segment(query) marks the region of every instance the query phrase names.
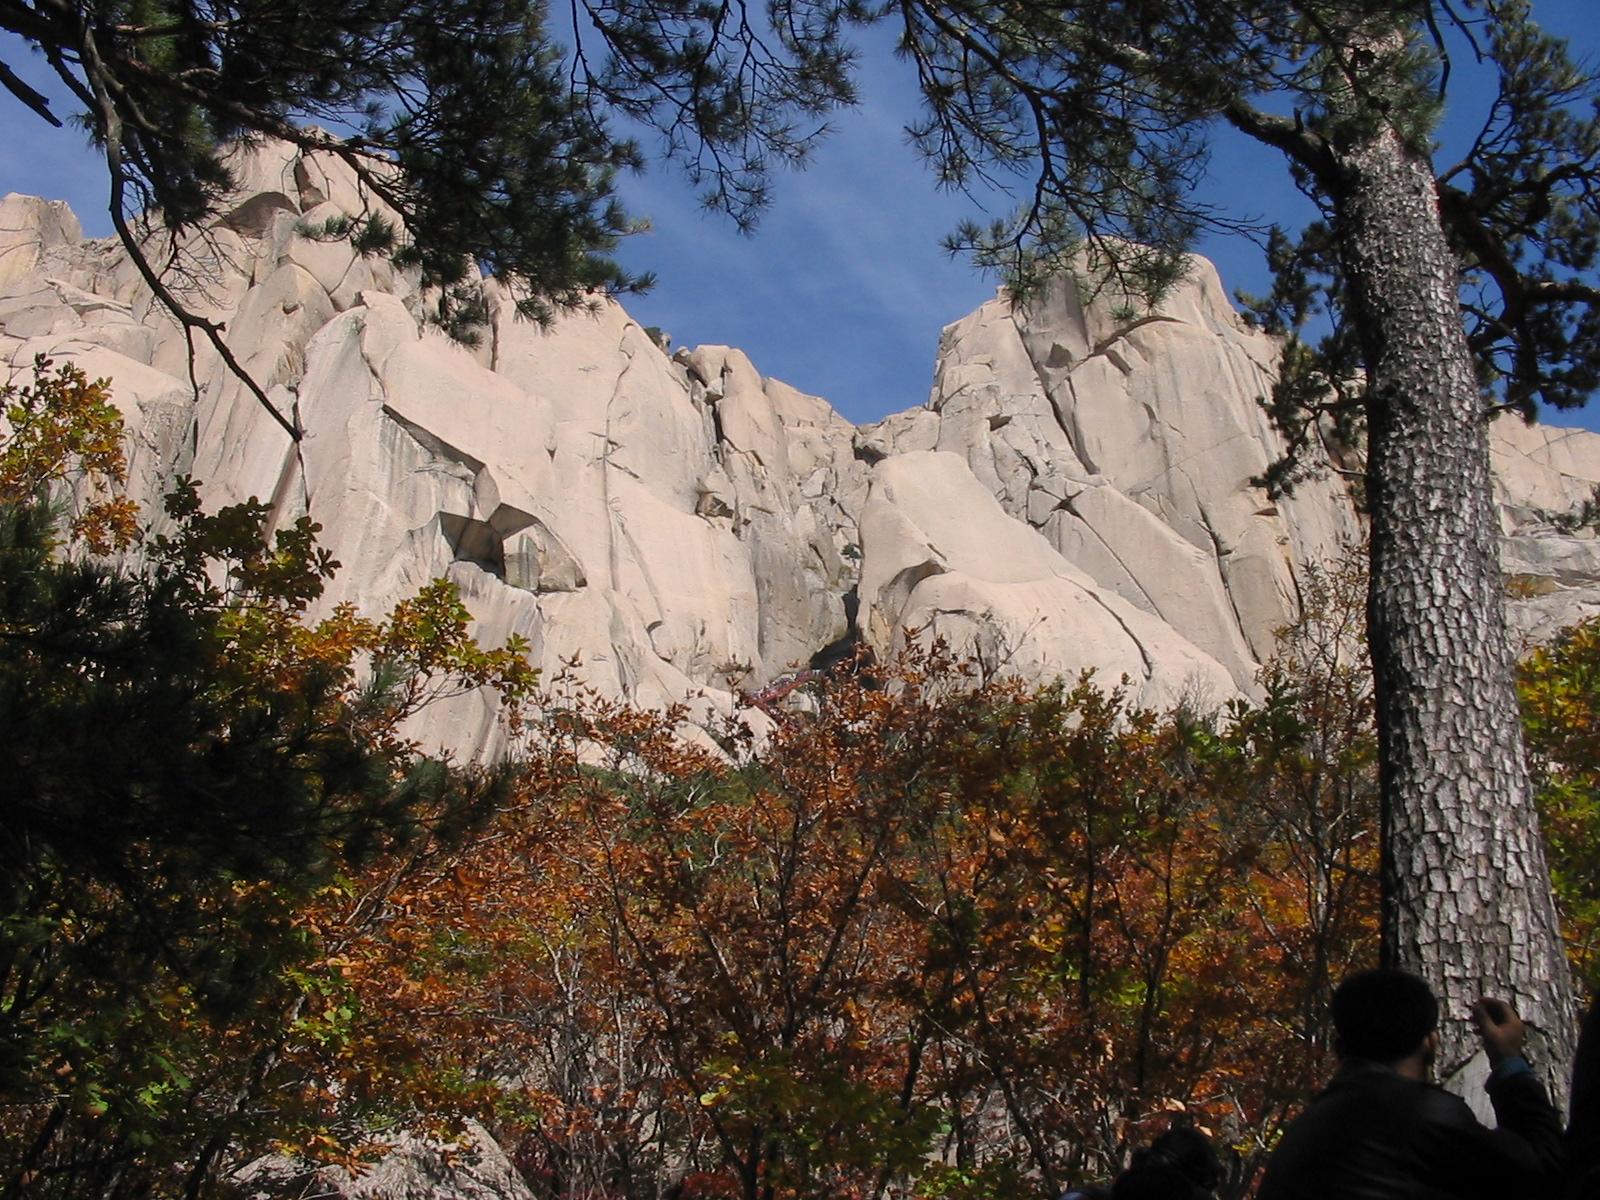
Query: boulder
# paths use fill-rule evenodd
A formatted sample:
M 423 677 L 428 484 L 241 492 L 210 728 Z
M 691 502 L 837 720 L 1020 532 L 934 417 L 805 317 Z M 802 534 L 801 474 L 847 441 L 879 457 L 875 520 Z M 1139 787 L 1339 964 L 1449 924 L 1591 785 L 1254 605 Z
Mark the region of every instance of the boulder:
M 357 1174 L 338 1166 L 315 1166 L 287 1156 L 271 1156 L 250 1162 L 231 1177 L 230 1182 L 247 1200 L 301 1200 L 312 1196 L 335 1200 L 534 1200 L 534 1194 L 502 1149 L 479 1124 L 468 1121 L 460 1137 L 452 1140 L 405 1131 L 394 1133 L 388 1150 Z

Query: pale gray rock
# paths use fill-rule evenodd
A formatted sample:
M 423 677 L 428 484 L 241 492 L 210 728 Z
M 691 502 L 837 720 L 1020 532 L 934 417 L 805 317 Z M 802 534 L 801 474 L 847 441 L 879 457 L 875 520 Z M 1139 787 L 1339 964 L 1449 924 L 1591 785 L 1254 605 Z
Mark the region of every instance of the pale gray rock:
M 1600 481 L 1600 436 L 1587 431 L 1529 423 L 1514 414 L 1501 414 L 1491 425 L 1491 451 L 1496 481 L 1496 495 L 1511 533 L 1520 525 L 1547 521 L 1551 516 L 1567 514 L 1595 496 L 1596 481 Z
M 1022 312 L 1001 296 L 945 330 L 929 411 L 940 419 L 938 433 L 930 436 L 927 420 L 889 419 L 870 434 L 879 457 L 933 446 L 959 453 L 1010 515 L 1038 529 L 1101 585 L 1167 621 L 1229 669 L 1236 686 L 1248 689 L 1278 630 L 1298 609 L 1297 576 L 1307 562 L 1326 561 L 1360 537 L 1359 523 L 1343 490 L 1332 476 L 1312 480 L 1295 499 L 1274 504 L 1254 484 L 1279 451 L 1257 399 L 1269 391 L 1277 344 L 1246 326 L 1228 304 L 1211 264 L 1195 260 L 1189 277 L 1157 311 L 1140 316 L 1113 316 L 1124 301 L 1105 296 L 1087 304 L 1074 280 L 1059 279 Z
M 958 456 L 945 452 L 913 452 L 887 458 L 876 466 L 861 523 L 863 562 L 861 593 L 864 625 L 873 644 L 893 650 L 914 634 L 926 645 L 936 637 L 989 671 L 1035 680 L 1062 674 L 1061 664 L 1094 671 L 1104 687 L 1126 686 L 1133 703 L 1157 708 L 1188 701 L 1209 709 L 1238 694 L 1228 670 L 1160 620 L 1099 585 L 1060 554 L 1039 532 L 1009 516 Z
M 1060 503 L 1044 526 L 1063 555 L 1137 607 L 1158 617 L 1227 668 L 1234 680 L 1249 680 L 1256 668 L 1215 557 L 1181 537 L 1147 510 L 1109 485 L 1085 487 Z
M 534 1194 L 503 1150 L 478 1123 L 468 1121 L 459 1139 L 447 1140 L 404 1131 L 393 1133 L 388 1151 L 359 1174 L 336 1166 L 319 1167 L 285 1156 L 271 1156 L 253 1161 L 234 1173 L 230 1181 L 248 1200 L 534 1200 Z
M 81 226 L 67 203 L 11 193 L 0 199 L 0 293 L 12 299 L 18 292 L 18 287 L 37 273 L 53 251 L 75 245 L 82 240 Z
M 762 375 L 741 351 L 716 345 L 667 352 L 619 306 L 601 298 L 544 326 L 521 319 L 494 280 L 481 284 L 490 322 L 477 346 L 457 345 L 428 323 L 418 280 L 321 233 L 330 218 L 359 215 L 372 197 L 333 158 L 269 145 L 231 160 L 241 189 L 216 222 L 172 247 L 151 230 L 150 247 L 183 263 L 177 292 L 194 310 L 226 325 L 229 347 L 303 436 L 297 446 L 204 340 L 187 338 L 116 243 L 83 241 L 66 207 L 14 195 L 0 202 L 0 355 L 18 372 L 43 352 L 108 378 L 128 424 L 134 495 L 158 523 L 159 496 L 178 473 L 193 473 L 209 506 L 260 497 L 278 525 L 308 514 L 342 568 L 323 605 L 349 601 L 374 616 L 440 576 L 456 583 L 487 644 L 519 635 L 546 676 L 574 675 L 603 694 L 658 707 L 686 701 L 707 719 L 739 711 L 744 694 L 861 640 L 890 653 L 908 636 L 943 637 L 990 668 L 1037 682 L 1091 670 L 1109 687 L 1124 680 L 1139 703 L 1212 702 L 1250 691 L 1278 628 L 1295 618 L 1305 572 L 1360 542 L 1361 523 L 1337 473 L 1329 469 L 1276 503 L 1253 483 L 1280 451 L 1258 401 L 1269 389 L 1278 346 L 1235 314 L 1211 265 L 1196 259 L 1187 280 L 1153 313 L 1061 278 L 1024 309 L 998 297 L 944 331 L 928 404 L 858 430 L 824 402 Z M 1499 420 L 1492 431 L 1513 622 L 1523 638 L 1547 637 L 1569 620 L 1600 609 L 1600 546 L 1585 510 L 1600 482 L 1600 437 Z M 412 733 L 469 759 L 501 752 L 505 735 L 486 699 L 471 695 L 429 709 Z
M 1519 648 L 1547 641 L 1578 621 L 1600 615 L 1600 498 L 1600 436 L 1588 431 L 1529 424 L 1514 414 L 1502 414 L 1492 423 L 1490 439 L 1502 531 L 1502 566 L 1508 582 L 1508 617 Z

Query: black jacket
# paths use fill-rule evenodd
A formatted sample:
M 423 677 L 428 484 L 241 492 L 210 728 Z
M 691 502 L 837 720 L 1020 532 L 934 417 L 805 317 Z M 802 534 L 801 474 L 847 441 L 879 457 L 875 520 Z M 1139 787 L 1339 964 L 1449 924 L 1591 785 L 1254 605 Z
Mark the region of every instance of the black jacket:
M 1526 1069 L 1497 1072 L 1488 1085 L 1499 1128 L 1483 1127 L 1463 1100 L 1435 1085 L 1419 1082 L 1377 1063 L 1352 1059 L 1288 1128 L 1269 1162 L 1256 1200 L 1542 1200 L 1554 1191 L 1562 1164 L 1562 1130 L 1559 1116 L 1539 1080 Z

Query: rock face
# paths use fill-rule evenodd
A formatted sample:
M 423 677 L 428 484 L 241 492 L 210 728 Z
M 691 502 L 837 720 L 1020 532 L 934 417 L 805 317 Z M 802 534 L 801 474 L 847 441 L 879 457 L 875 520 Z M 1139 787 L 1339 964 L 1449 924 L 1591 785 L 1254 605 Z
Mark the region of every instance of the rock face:
M 1503 418 L 1495 424 L 1492 445 L 1502 529 L 1502 564 L 1512 602 L 1509 609 L 1513 633 L 1525 646 L 1547 640 L 1562 629 L 1600 613 L 1600 541 L 1596 541 L 1600 511 L 1600 436 L 1586 431 L 1527 424 L 1519 420 Z
M 1090 667 L 1146 704 L 1214 703 L 1249 687 L 1277 629 L 1293 618 L 1306 565 L 1331 560 L 1361 536 L 1358 515 L 1332 475 L 1275 504 L 1252 484 L 1279 448 L 1256 400 L 1268 387 L 1277 348 L 1233 313 L 1213 269 L 1202 261 L 1159 312 L 1135 320 L 1119 297 L 1084 298 L 1067 279 L 1024 310 L 997 299 L 946 330 L 928 405 L 858 430 L 823 401 L 761 376 L 741 351 L 709 345 L 669 355 L 617 305 L 603 301 L 544 328 L 519 320 L 492 280 L 483 285 L 490 321 L 478 346 L 461 346 L 430 325 L 415 280 L 304 231 L 365 203 L 355 182 L 319 160 L 271 146 L 237 162 L 239 202 L 206 232 L 180 246 L 186 304 L 226 324 L 231 350 L 304 435 L 298 447 L 203 341 L 191 347 L 115 243 L 84 241 L 65 206 L 13 195 L 0 202 L 0 355 L 20 369 L 41 352 L 110 378 L 130 431 L 135 496 L 151 514 L 175 474 L 195 475 L 208 505 L 268 498 L 279 523 L 310 513 L 342 569 L 327 598 L 379 611 L 440 575 L 457 583 L 486 643 L 521 633 L 547 673 L 569 663 L 599 691 L 655 707 L 680 700 L 718 710 L 858 636 L 890 651 L 913 629 L 940 635 L 991 666 L 1039 681 Z M 1517 629 L 1534 638 L 1599 608 L 1600 546 L 1582 523 L 1600 477 L 1600 436 L 1499 422 L 1494 439 Z M 467 699 L 431 712 L 419 737 L 468 757 L 495 753 L 501 733 L 484 700 Z
M 1255 399 L 1269 390 L 1277 345 L 1235 315 L 1210 264 L 1197 260 L 1189 279 L 1153 317 L 1118 320 L 1111 315 L 1123 302 L 1112 296 L 1085 303 L 1072 280 L 1059 279 L 1037 305 L 1020 311 L 998 298 L 945 331 L 931 399 L 926 408 L 891 417 L 866 437 L 885 457 L 923 449 L 955 453 L 1011 519 L 1032 528 L 1103 591 L 1165 624 L 1246 688 L 1279 629 L 1297 612 L 1297 572 L 1307 562 L 1329 560 L 1361 536 L 1352 506 L 1332 480 L 1315 481 L 1278 506 L 1250 483 L 1278 454 L 1278 442 Z
M 460 1138 L 449 1142 L 404 1131 L 397 1131 L 389 1148 L 364 1174 L 353 1174 L 338 1166 L 315 1167 L 281 1155 L 252 1161 L 229 1180 L 238 1193 L 252 1200 L 385 1200 L 534 1200 L 534 1194 L 503 1150 L 478 1123 L 468 1121 Z

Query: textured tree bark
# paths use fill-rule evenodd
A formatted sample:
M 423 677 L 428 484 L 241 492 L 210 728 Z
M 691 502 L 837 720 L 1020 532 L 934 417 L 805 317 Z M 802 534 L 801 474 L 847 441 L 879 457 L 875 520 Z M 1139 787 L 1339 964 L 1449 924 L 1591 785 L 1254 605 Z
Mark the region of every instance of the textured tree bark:
M 1427 978 L 1441 998 L 1446 1020 L 1440 1078 L 1460 1076 L 1477 1046 L 1466 1014 L 1481 994 L 1508 997 L 1542 1037 L 1537 1052 L 1562 1092 L 1573 1047 L 1573 995 L 1526 768 L 1505 618 L 1487 440 L 1487 415 L 1463 332 L 1455 264 L 1441 229 L 1432 166 L 1389 133 L 1336 155 L 1335 214 L 1357 325 L 1367 355 L 1371 540 L 1369 639 L 1375 675 L 1383 805 L 1384 958 Z

